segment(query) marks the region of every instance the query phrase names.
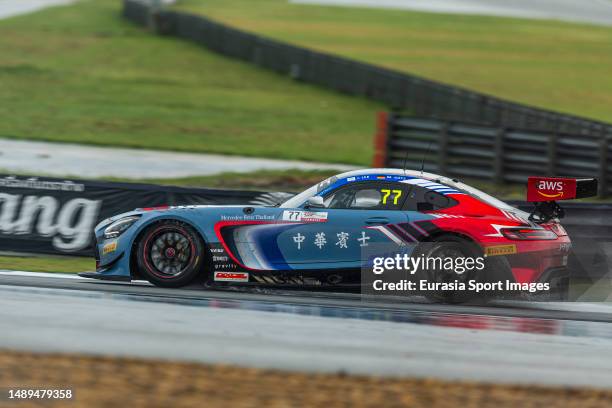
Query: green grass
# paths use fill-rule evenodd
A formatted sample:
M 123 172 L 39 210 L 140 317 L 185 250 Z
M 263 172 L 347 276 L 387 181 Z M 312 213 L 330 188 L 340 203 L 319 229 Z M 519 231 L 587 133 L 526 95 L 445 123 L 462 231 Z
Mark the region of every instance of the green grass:
M 95 270 L 95 263 L 93 257 L 89 258 L 79 257 L 57 256 L 35 256 L 25 255 L 23 256 L 0 256 L 0 269 L 15 270 L 20 270 L 38 272 L 52 272 L 75 273 Z
M 295 82 L 290 79 L 210 52 L 194 44 L 172 38 L 156 36 L 120 17 L 121 4 L 120 0 L 85 0 L 74 5 L 49 9 L 33 14 L 0 21 L 0 137 L 7 137 L 200 152 L 208 152 L 280 158 L 368 164 L 371 160 L 376 111 L 385 108 L 378 104 Z
M 516 101 L 612 122 L 612 28 L 549 21 L 424 13 L 407 11 L 315 6 L 290 4 L 288 0 L 181 0 L 176 8 L 201 13 L 230 25 L 300 45 L 338 54 L 484 92 Z

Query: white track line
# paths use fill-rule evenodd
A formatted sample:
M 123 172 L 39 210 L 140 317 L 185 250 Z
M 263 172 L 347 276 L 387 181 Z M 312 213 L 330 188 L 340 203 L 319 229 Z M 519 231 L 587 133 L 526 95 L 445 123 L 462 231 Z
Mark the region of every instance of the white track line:
M 57 273 L 50 273 L 38 272 L 24 271 L 0 270 L 0 276 L 17 276 L 39 278 L 48 278 L 65 279 L 69 279 L 87 281 L 92 281 L 92 279 L 79 277 L 77 274 Z M 133 280 L 132 283 L 145 284 L 151 284 L 147 281 L 143 280 Z M 118 281 L 110 281 L 103 281 L 107 283 L 125 284 L 130 282 Z M 89 272 L 88 270 L 83 272 Z
M 71 279 L 84 279 L 75 274 L 57 273 L 50 273 L 36 272 L 22 271 L 0 270 L 0 275 L 11 276 L 35 277 L 46 278 Z

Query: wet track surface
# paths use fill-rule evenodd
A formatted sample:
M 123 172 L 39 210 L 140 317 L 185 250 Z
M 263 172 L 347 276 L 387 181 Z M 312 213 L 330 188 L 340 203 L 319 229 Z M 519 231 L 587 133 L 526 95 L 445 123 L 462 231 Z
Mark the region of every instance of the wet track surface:
M 32 174 L 43 174 L 61 177 L 68 175 L 78 175 L 82 177 L 116 177 L 141 179 L 146 178 L 166 178 L 211 175 L 226 172 L 250 172 L 258 170 L 276 170 L 299 169 L 309 170 L 332 169 L 343 171 L 354 169 L 355 166 L 297 161 L 251 158 L 236 156 L 160 151 L 141 149 L 114 148 L 78 145 L 74 144 L 0 139 L 0 154 L 2 158 L 2 169 L 13 172 Z M 82 164 L 85 161 L 89 164 L 85 169 Z
M 378 313 L 381 320 L 404 321 L 401 314 L 412 313 L 444 313 L 506 317 L 519 317 L 597 322 L 612 322 L 612 303 L 531 302 L 503 300 L 484 303 L 453 305 L 432 303 L 421 297 L 366 296 L 355 293 L 317 292 L 309 291 L 254 288 L 241 288 L 211 289 L 197 284 L 185 289 L 167 289 L 155 287 L 143 281 L 129 283 L 101 281 L 80 278 L 75 275 L 67 275 L 36 273 L 23 273 L 6 271 L 0 273 L 0 285 L 97 292 L 128 300 L 150 301 L 191 306 L 220 307 L 300 314 L 311 314 L 309 310 L 327 308 L 323 314 L 335 317 L 346 317 L 372 319 L 373 313 Z
M 612 25 L 612 0 L 514 0 L 510 1 L 506 0 L 291 0 L 293 3 L 361 7 L 368 7 L 402 9 L 439 13 L 463 14 L 542 19 L 547 19 L 604 25 Z
M 0 0 L 0 18 L 7 18 L 40 10 L 49 7 L 64 5 L 66 5 L 74 2 L 76 0 Z
M 409 376 L 517 383 L 612 386 L 612 305 L 601 303 L 547 303 L 504 301 L 478 305 L 448 305 L 427 303 L 423 298 L 363 297 L 358 294 L 280 290 L 209 290 L 199 287 L 180 290 L 159 289 L 143 282 L 123 283 L 93 281 L 65 275 L 0 272 L 0 348 L 52 352 L 75 352 L 220 363 L 267 368 L 324 372 L 344 372 L 393 376 Z

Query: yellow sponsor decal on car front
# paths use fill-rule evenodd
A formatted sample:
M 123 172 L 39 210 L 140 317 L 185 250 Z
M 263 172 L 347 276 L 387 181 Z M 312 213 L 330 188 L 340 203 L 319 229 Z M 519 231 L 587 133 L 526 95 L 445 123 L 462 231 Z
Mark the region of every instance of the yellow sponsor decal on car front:
M 117 247 L 117 241 L 113 241 L 104 245 L 103 250 L 103 255 L 105 255 L 113 252 L 116 251 Z
M 504 245 L 490 246 L 485 248 L 485 252 L 486 256 L 495 256 L 508 255 L 517 253 L 516 245 L 512 244 L 508 244 L 510 245 Z

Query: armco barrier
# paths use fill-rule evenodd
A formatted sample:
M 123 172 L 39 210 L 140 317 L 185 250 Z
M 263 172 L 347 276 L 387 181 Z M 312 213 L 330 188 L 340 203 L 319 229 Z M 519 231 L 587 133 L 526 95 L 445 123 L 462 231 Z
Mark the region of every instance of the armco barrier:
M 172 205 L 221 204 L 251 204 L 258 205 L 275 204 L 292 195 L 284 193 L 267 193 L 263 192 L 185 188 L 158 185 L 44 178 L 22 176 L 18 177 L 0 175 L 0 248 L 4 251 L 34 253 L 92 256 L 92 233 L 96 224 L 105 218 L 138 208 Z
M 350 94 L 364 97 L 379 101 L 394 109 L 407 110 L 420 117 L 431 117 L 474 122 L 509 127 L 539 129 L 599 137 L 612 133 L 612 125 L 605 123 L 515 103 L 491 96 L 448 85 L 416 76 L 289 44 L 233 28 L 201 16 L 155 8 L 143 0 L 124 0 L 124 16 L 137 24 L 148 26 L 160 34 L 177 36 L 194 42 L 223 55 L 239 59 L 299 80 Z
M 610 196 L 612 186 L 612 166 L 608 159 L 612 152 L 611 138 L 592 135 L 577 135 L 568 133 L 515 128 L 478 125 L 463 122 L 411 117 L 382 113 L 379 117 L 379 130 L 376 137 L 377 153 L 374 158 L 377 165 L 402 168 L 405 163 L 408 168 L 420 168 L 423 161 L 428 171 L 453 177 L 471 178 L 498 183 L 526 183 L 527 176 L 538 175 L 581 177 L 595 177 L 599 179 L 600 197 Z

